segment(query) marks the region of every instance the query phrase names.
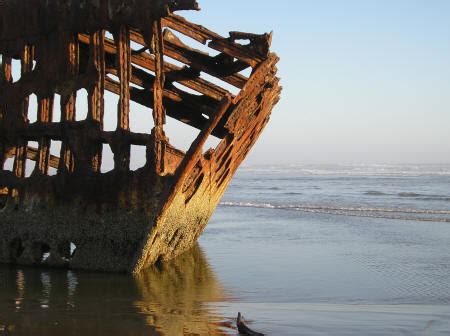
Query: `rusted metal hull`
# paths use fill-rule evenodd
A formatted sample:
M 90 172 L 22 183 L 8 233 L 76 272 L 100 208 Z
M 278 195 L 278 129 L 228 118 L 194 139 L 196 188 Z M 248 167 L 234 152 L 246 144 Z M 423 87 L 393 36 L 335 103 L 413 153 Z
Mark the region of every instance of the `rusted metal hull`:
M 81 23 L 71 17 L 81 15 L 73 11 L 65 25 L 58 21 L 56 32 L 34 21 L 29 30 L 13 30 L 2 33 L 0 40 L 1 69 L 0 78 L 0 223 L 0 262 L 135 273 L 159 261 L 170 259 L 191 248 L 203 231 L 238 167 L 245 158 L 266 125 L 273 107 L 278 101 L 281 88 L 276 73 L 277 55 L 269 53 L 270 35 L 231 33 L 227 39 L 170 13 L 177 9 L 197 9 L 196 2 L 134 1 L 145 5 L 146 11 L 136 14 L 134 6 L 116 7 L 116 1 L 91 1 L 86 2 L 93 6 L 89 12 L 95 16 Z M 166 115 L 201 130 L 186 154 L 173 147 L 163 131 Z M 129 128 L 130 100 L 148 107 L 154 126 L 148 134 L 135 133 Z M 116 132 L 103 131 L 105 89 L 119 96 Z M 70 8 L 76 6 L 70 1 L 48 2 L 36 0 L 36 6 L 42 9 L 41 16 L 65 16 L 63 2 Z M 136 171 L 129 170 L 131 145 L 145 146 L 147 151 L 146 166 Z M 77 120 L 75 108 L 76 91 L 84 87 L 88 93 L 88 112 L 86 120 Z M 220 52 L 216 57 L 186 46 L 173 32 L 192 38 Z M 100 172 L 103 145 L 109 145 L 114 155 L 114 169 L 107 173 Z M 28 98 L 33 92 L 38 96 L 38 121 L 31 123 L 28 119 Z M 235 96 L 214 82 L 202 78 L 202 71 L 241 89 Z M 52 120 L 52 106 L 55 93 L 61 95 L 61 121 Z M 11 61 L 14 57 L 21 60 L 21 78 L 14 83 L 11 74 Z M 222 139 L 218 146 L 205 152 L 203 148 L 211 134 Z M 50 155 L 50 140 L 61 141 L 60 155 Z M 169 57 L 185 64 L 183 68 L 169 62 L 163 57 Z M 27 162 L 36 162 L 31 174 L 27 176 Z M 246 68 L 252 69 L 249 79 L 240 73 Z M 174 83 L 181 84 L 198 94 L 177 88 Z M 244 46 L 234 41 L 245 38 L 251 42 Z M 114 40 L 104 36 L 107 29 L 113 32 Z M 15 15 L 27 13 L 32 9 L 23 7 Z M 14 162 L 9 171 L 5 164 L 8 159 Z M 130 43 L 139 44 L 142 48 L 134 51 Z M 30 140 L 38 143 L 37 148 L 29 145 Z M 117 75 L 118 81 L 111 79 L 108 74 Z M 3 22 L 14 19 L 3 15 Z

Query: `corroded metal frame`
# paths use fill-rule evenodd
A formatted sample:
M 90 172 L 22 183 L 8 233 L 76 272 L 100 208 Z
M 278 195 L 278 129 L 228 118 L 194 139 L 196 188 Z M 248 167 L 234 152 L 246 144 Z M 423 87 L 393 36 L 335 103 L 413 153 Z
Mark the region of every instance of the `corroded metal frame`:
M 191 247 L 202 232 L 236 170 L 248 153 L 267 123 L 274 105 L 278 102 L 281 89 L 276 73 L 277 56 L 269 52 L 271 34 L 261 35 L 233 32 L 226 38 L 172 13 L 180 9 L 199 9 L 195 1 L 166 1 L 136 0 L 125 3 L 117 0 L 36 0 L 31 4 L 7 0 L 0 4 L 0 26 L 5 27 L 0 34 L 0 208 L 0 263 L 35 264 L 110 271 L 136 272 L 160 260 L 170 259 Z M 174 118 L 201 131 L 186 153 L 172 146 L 164 131 L 166 117 Z M 154 126 L 149 134 L 130 131 L 130 101 L 147 107 Z M 118 95 L 117 129 L 113 132 L 104 130 L 104 90 Z M 130 171 L 130 145 L 147 146 L 146 166 L 136 171 Z M 87 119 L 78 121 L 76 108 L 77 92 L 80 88 L 87 91 Z M 107 173 L 101 173 L 102 147 L 109 144 L 114 156 L 114 169 Z M 29 96 L 37 95 L 38 106 L 37 121 L 30 124 L 28 117 Z M 218 52 L 216 56 L 189 46 L 184 41 L 190 39 L 199 42 Z M 61 121 L 53 121 L 52 113 L 55 94 L 60 95 Z M 12 82 L 12 58 L 21 60 L 21 79 Z M 217 147 L 204 152 L 203 147 L 211 134 L 222 139 Z M 59 156 L 50 154 L 51 140 L 62 142 Z M 224 82 L 241 90 L 235 96 L 220 84 Z M 15 160 L 11 171 L 4 168 L 6 159 Z M 36 161 L 32 174 L 27 176 L 27 164 Z M 203 72 L 221 81 L 204 79 Z M 251 69 L 250 78 L 243 74 L 245 69 Z M 38 147 L 29 146 L 29 141 L 38 142 Z M 189 89 L 184 90 L 176 82 Z

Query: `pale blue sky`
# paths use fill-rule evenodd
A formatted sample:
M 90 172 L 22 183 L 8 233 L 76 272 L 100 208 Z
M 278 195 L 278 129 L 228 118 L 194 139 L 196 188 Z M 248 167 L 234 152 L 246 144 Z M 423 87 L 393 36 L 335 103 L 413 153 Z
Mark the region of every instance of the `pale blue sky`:
M 317 0 L 281 1 L 239 0 L 217 1 L 198 0 L 202 8 L 200 12 L 180 12 L 186 17 L 226 36 L 231 29 L 258 33 L 274 31 L 273 50 L 280 55 L 279 73 L 284 88 L 281 101 L 273 113 L 270 123 L 247 160 L 249 164 L 301 163 L 450 163 L 450 0 Z M 182 149 L 187 149 L 195 135 L 190 128 L 168 118 L 167 133 L 172 143 Z M 152 126 L 151 111 L 133 102 L 131 117 L 132 131 L 149 132 Z M 105 97 L 106 110 L 105 125 L 107 130 L 115 130 L 117 97 L 107 93 Z M 145 149 L 133 148 L 133 167 L 139 167 L 145 163 Z M 106 156 L 107 169 L 112 169 L 112 153 Z M 86 99 L 85 91 L 77 100 L 82 106 Z M 77 108 L 78 114 L 86 114 L 86 106 Z M 36 114 L 35 96 L 29 107 Z M 14 67 L 14 77 L 19 77 L 20 67 Z M 60 153 L 56 143 L 51 152 Z
M 200 1 L 202 11 L 197 13 L 182 13 L 187 17 L 223 34 L 230 30 L 254 32 L 274 31 L 273 49 L 281 58 L 279 74 L 284 88 L 281 101 L 273 114 L 271 122 L 249 158 L 248 163 L 375 163 L 450 163 L 450 1 L 428 0 L 358 0 L 260 1 L 254 0 Z

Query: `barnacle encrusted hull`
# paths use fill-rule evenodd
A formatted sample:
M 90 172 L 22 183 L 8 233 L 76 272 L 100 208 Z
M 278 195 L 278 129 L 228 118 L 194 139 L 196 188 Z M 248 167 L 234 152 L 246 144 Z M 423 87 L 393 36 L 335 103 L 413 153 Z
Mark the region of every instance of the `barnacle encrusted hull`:
M 19 2 L 7 0 L 0 3 L 0 124 L 0 262 L 33 265 L 44 265 L 107 271 L 136 272 L 158 261 L 172 258 L 191 248 L 201 234 L 237 168 L 244 159 L 267 123 L 272 109 L 278 101 L 281 88 L 276 73 L 277 56 L 269 51 L 271 36 L 233 32 L 226 38 L 173 14 L 175 10 L 199 9 L 195 1 L 164 1 L 64 0 Z M 200 131 L 186 153 L 172 146 L 164 131 L 167 116 Z M 148 108 L 149 130 L 145 133 L 139 133 L 130 128 L 131 101 Z M 146 164 L 136 171 L 130 170 L 130 150 L 131 146 L 146 146 Z M 106 146 L 113 152 L 114 169 L 105 173 L 102 168 Z M 119 97 L 116 110 L 105 109 L 104 92 L 110 92 Z M 115 131 L 106 131 L 104 126 L 110 112 L 118 119 Z M 211 135 L 221 140 L 216 147 L 205 151 L 205 144 Z M 32 120 L 30 98 L 33 94 L 37 98 L 36 120 Z M 190 47 L 186 41 L 204 45 L 201 50 Z M 87 90 L 82 103 L 80 90 Z M 81 118 L 83 104 L 88 112 Z M 214 56 L 205 50 L 214 50 Z M 52 146 L 58 144 L 57 152 Z

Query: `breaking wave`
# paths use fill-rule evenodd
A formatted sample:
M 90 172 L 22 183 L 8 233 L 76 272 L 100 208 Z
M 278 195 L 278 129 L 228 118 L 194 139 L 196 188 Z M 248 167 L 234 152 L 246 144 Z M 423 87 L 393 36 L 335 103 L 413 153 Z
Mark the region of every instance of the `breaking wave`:
M 282 205 L 267 203 L 237 202 L 222 202 L 221 205 L 227 207 L 263 208 L 267 209 L 286 210 L 313 213 L 329 214 L 334 215 L 363 217 L 408 220 L 438 222 L 450 222 L 450 210 L 444 210 L 423 209 L 393 208 L 359 207 L 318 206 L 312 205 L 296 205 L 292 204 Z

